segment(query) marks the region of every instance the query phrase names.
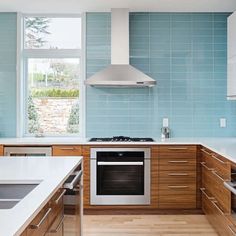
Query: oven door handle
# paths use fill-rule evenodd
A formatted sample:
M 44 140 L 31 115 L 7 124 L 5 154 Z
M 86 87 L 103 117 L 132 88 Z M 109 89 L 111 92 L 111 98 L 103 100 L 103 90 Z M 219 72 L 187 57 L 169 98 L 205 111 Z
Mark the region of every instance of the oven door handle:
M 142 166 L 145 164 L 142 162 L 110 162 L 102 161 L 98 161 L 97 164 L 99 166 L 118 166 L 116 165 L 125 166 Z

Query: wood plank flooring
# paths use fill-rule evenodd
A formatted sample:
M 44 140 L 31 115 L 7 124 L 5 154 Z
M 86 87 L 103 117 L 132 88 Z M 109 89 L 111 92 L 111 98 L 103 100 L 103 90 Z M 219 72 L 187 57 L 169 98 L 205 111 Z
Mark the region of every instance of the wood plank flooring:
M 179 236 L 203 235 L 206 236 L 216 236 L 217 234 L 208 222 L 204 215 L 85 215 L 83 222 L 84 236 L 172 236 L 170 235 Z M 73 236 L 73 229 L 69 226 L 72 219 L 71 216 L 66 216 L 65 221 L 65 226 L 66 232 L 65 236 Z

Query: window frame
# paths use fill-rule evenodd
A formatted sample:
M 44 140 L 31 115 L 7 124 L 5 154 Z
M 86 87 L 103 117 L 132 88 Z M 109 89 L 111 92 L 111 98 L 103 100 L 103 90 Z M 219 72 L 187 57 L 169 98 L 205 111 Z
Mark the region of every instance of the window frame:
M 28 59 L 33 58 L 78 58 L 80 61 L 80 76 L 81 80 L 79 84 L 79 89 L 80 93 L 79 100 L 80 107 L 79 114 L 80 118 L 79 129 L 79 133 L 73 134 L 53 134 L 43 133 L 44 137 L 70 137 L 85 138 L 85 126 L 86 128 L 85 119 L 85 110 L 86 112 L 85 103 L 85 86 L 84 82 L 85 78 L 85 47 L 86 49 L 85 40 L 85 13 L 79 14 L 26 14 L 18 13 L 17 21 L 17 27 L 18 31 L 17 38 L 17 137 L 34 137 L 34 134 L 27 133 L 27 100 L 28 95 L 27 86 L 28 77 L 27 72 Z M 24 17 L 37 17 L 60 18 L 81 18 L 81 49 L 24 49 L 24 29 Z

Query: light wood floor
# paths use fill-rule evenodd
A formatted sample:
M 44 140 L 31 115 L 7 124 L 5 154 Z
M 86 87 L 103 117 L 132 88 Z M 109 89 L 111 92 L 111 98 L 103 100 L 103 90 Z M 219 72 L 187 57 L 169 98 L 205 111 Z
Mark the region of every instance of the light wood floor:
M 83 222 L 84 236 L 172 236 L 170 235 L 179 236 L 203 235 L 206 236 L 216 236 L 217 234 L 208 222 L 204 215 L 85 215 Z M 71 217 L 66 217 L 65 222 L 65 228 L 67 232 L 64 236 L 71 236 L 72 228 L 70 227 Z

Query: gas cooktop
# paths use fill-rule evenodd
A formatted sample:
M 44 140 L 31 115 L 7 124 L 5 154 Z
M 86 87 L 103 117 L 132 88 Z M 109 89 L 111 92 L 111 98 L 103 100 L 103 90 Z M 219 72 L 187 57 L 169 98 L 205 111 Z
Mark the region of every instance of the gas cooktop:
M 91 142 L 153 142 L 155 141 L 151 138 L 134 138 L 123 136 L 113 136 L 115 137 L 107 138 L 92 138 L 88 141 Z

